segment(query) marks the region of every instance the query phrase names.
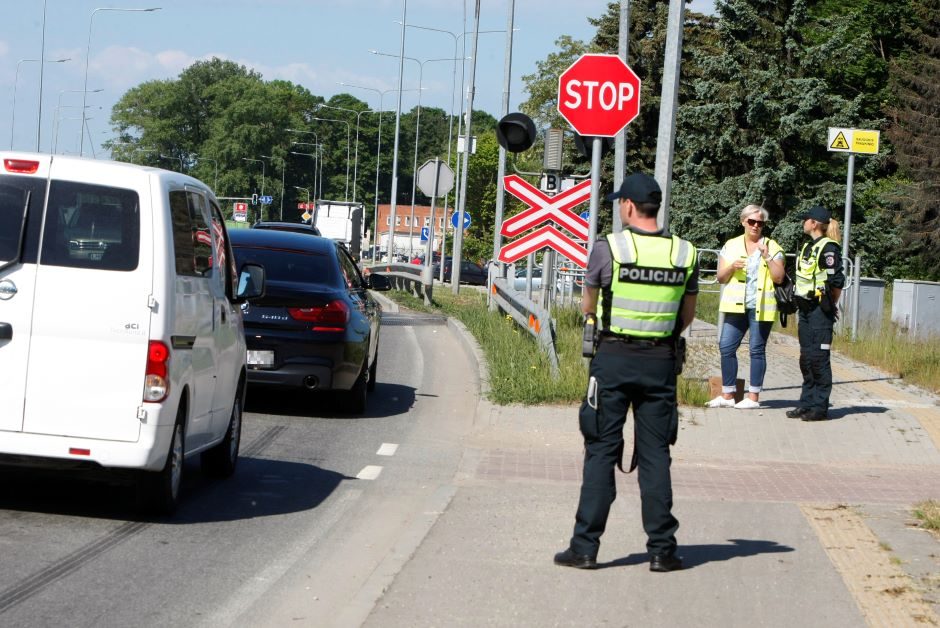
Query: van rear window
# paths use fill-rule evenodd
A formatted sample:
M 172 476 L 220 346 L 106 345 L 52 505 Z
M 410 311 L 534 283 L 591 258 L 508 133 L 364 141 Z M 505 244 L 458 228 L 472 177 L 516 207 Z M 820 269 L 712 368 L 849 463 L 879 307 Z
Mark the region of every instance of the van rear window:
M 0 264 L 17 261 L 17 253 L 22 243 L 28 250 L 33 240 L 38 241 L 38 230 L 33 229 L 30 238 L 24 238 L 21 229 L 24 222 L 24 213 L 28 210 L 38 218 L 44 202 L 46 180 L 33 177 L 4 176 L 0 181 Z M 36 252 L 34 247 L 30 256 L 25 256 L 26 251 L 20 251 L 20 260 L 35 263 Z M 30 208 L 25 207 L 28 199 Z
M 139 199 L 137 193 L 131 190 L 63 181 L 51 181 L 40 263 L 49 265 L 119 271 L 131 271 L 136 269 L 139 261 L 140 223 Z

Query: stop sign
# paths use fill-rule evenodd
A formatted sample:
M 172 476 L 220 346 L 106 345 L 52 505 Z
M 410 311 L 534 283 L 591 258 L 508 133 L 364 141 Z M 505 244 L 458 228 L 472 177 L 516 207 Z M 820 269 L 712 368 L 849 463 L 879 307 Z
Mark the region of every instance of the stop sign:
M 640 79 L 618 55 L 584 54 L 560 75 L 557 105 L 558 111 L 581 136 L 613 137 L 638 115 L 640 95 Z

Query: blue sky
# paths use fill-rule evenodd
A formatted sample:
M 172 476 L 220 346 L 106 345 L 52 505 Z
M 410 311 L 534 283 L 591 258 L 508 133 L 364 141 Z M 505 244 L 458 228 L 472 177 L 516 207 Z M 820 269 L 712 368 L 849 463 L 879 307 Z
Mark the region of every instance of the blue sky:
M 57 139 L 59 152 L 77 153 L 86 55 L 91 21 L 88 90 L 104 90 L 87 96 L 89 127 L 95 150 L 111 136 L 109 121 L 111 107 L 127 89 L 148 80 L 173 78 L 195 61 L 216 56 L 237 62 L 260 72 L 266 80 L 284 78 L 326 97 L 346 91 L 378 108 L 378 95 L 373 91 L 343 87 L 342 82 L 384 90 L 397 87 L 398 59 L 372 55 L 370 50 L 399 54 L 402 0 L 116 0 L 105 4 L 98 0 L 45 0 L 47 8 L 40 150 L 49 152 Z M 5 0 L 0 25 L 0 149 L 9 149 L 12 140 L 15 150 L 35 150 L 39 104 L 39 64 L 37 60 L 41 51 L 43 0 Z M 586 19 L 603 14 L 608 0 L 516 0 L 510 111 L 526 98 L 520 76 L 533 72 L 536 63 L 554 49 L 554 41 L 563 33 L 587 41 L 594 32 Z M 505 43 L 505 33 L 481 34 L 476 77 L 475 107 L 497 116 L 501 108 Z M 407 0 L 407 23 L 460 33 L 464 30 L 464 8 L 461 0 Z M 405 55 L 423 60 L 455 57 L 452 35 L 410 28 L 406 30 Z M 422 104 L 451 110 L 452 64 L 445 61 L 424 64 Z M 506 30 L 508 0 L 481 0 L 481 30 Z M 417 63 L 405 62 L 405 89 L 418 87 Z M 102 6 L 128 8 L 162 7 L 153 13 L 105 11 L 91 12 Z M 417 91 L 403 94 L 403 111 L 417 105 Z M 473 30 L 473 0 L 467 0 L 466 30 Z M 695 0 L 693 8 L 710 12 L 714 0 Z M 397 95 L 393 92 L 384 96 L 384 109 L 393 109 Z M 58 111 L 58 137 L 52 133 Z M 69 58 L 61 64 L 47 61 Z

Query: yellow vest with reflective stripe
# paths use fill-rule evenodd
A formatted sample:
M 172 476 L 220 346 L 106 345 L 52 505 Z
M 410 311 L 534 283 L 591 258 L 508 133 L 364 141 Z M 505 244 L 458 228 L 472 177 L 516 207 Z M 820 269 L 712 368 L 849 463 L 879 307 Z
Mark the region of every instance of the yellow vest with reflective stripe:
M 757 320 L 763 322 L 776 320 L 777 310 L 773 281 L 768 269 L 766 261 L 762 259 L 759 265 L 757 282 L 756 286 L 758 291 L 756 299 L 755 315 Z M 736 313 L 745 313 L 746 285 L 746 270 L 742 270 L 733 272 L 727 284 L 722 286 L 719 307 L 719 312 Z M 744 234 L 728 241 L 725 246 L 726 251 L 734 257 L 747 258 Z M 782 247 L 772 239 L 767 238 L 768 253 L 772 258 L 782 251 Z
M 613 266 L 610 296 L 601 299 L 598 312 L 605 330 L 617 334 L 643 338 L 663 338 L 672 335 L 678 315 L 681 300 L 696 262 L 697 251 L 691 243 L 676 236 L 645 235 L 626 230 L 620 233 L 608 234 L 607 239 L 610 246 Z
M 819 259 L 822 249 L 829 243 L 839 243 L 827 237 L 822 237 L 815 243 L 809 242 L 804 245 L 796 262 L 795 293 L 802 297 L 814 297 L 817 287 L 822 286 L 828 278 L 830 273 L 828 269 L 820 268 Z M 804 260 L 804 256 L 807 247 L 812 247 L 808 258 Z

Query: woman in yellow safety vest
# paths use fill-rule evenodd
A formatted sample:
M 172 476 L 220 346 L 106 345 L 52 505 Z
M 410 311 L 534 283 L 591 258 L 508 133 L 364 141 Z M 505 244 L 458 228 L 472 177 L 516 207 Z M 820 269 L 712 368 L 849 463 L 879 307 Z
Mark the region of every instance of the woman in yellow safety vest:
M 707 407 L 733 407 L 739 409 L 760 408 L 759 398 L 766 369 L 765 347 L 777 312 L 774 285 L 782 280 L 785 272 L 785 256 L 780 244 L 762 234 L 768 218 L 768 211 L 762 207 L 754 204 L 745 206 L 739 217 L 745 233 L 727 241 L 720 252 L 717 279 L 723 286 L 719 309 L 725 315 L 719 334 L 719 348 L 721 357 L 722 393 L 707 403 Z M 746 332 L 750 332 L 750 376 L 747 396 L 736 404 L 734 400 L 738 367 L 737 351 Z

